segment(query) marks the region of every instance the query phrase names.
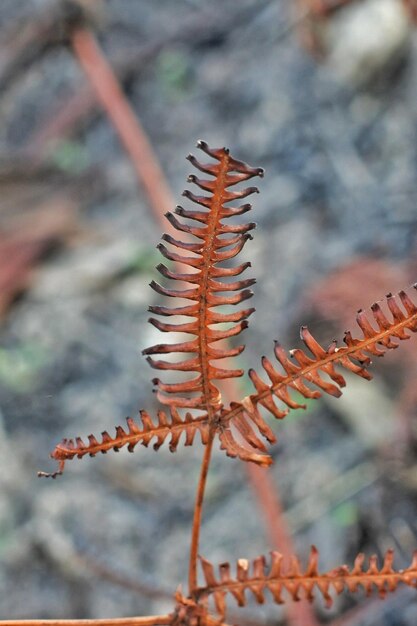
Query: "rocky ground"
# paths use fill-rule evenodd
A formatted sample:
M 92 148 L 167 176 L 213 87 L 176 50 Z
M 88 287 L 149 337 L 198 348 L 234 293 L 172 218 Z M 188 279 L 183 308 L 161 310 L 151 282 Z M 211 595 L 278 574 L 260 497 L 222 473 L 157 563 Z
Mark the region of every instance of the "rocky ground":
M 170 600 L 164 597 L 186 581 L 189 533 L 201 447 L 138 451 L 73 462 L 59 481 L 38 480 L 35 471 L 53 469 L 47 454 L 62 436 L 86 435 L 112 427 L 144 407 L 155 413 L 150 380 L 154 376 L 139 352 L 157 341 L 156 332 L 147 322 L 147 305 L 160 300 L 148 287 L 160 258 L 155 246 L 161 237 L 144 193 L 108 119 L 96 108 L 71 134 L 32 152 L 40 133 L 70 97 L 85 86 L 85 79 L 69 48 L 59 44 L 20 65 L 0 87 L 0 146 L 2 162 L 13 164 L 1 178 L 4 220 L 12 211 L 30 210 L 36 197 L 60 198 L 56 211 L 62 210 L 62 194 L 75 205 L 73 227 L 37 268 L 30 287 L 9 311 L 0 330 L 0 619 L 128 616 L 170 611 Z M 305 321 L 323 342 L 342 336 L 347 324 L 353 329 L 356 309 L 416 281 L 417 45 L 411 23 L 397 13 L 393 35 L 375 39 L 376 60 L 367 49 L 361 57 L 355 45 L 354 14 L 341 12 L 319 30 L 329 58 L 319 63 L 302 46 L 299 20 L 286 0 L 216 0 L 210 3 L 199 0 L 106 0 L 101 7 L 99 38 L 110 59 L 158 42 L 124 87 L 147 132 L 178 202 L 191 166 L 184 158 L 202 137 L 212 146 L 228 145 L 236 157 L 267 170 L 252 212 L 258 230 L 241 257 L 252 261 L 257 311 L 246 334 L 242 367 L 258 367 L 261 355 L 271 354 L 274 337 L 288 348 L 299 345 L 298 326 Z M 279 433 L 273 472 L 299 555 L 305 562 L 311 543 L 320 548 L 322 569 L 351 562 L 358 551 L 380 554 L 394 546 L 397 567 L 406 567 L 417 544 L 414 376 L 416 372 L 414 344 L 377 364 L 374 383 L 351 379 L 343 399 L 336 402 L 324 398 L 272 427 Z M 216 452 L 209 478 L 201 550 L 214 563 L 267 552 L 271 548 L 242 464 Z M 356 626 L 416 626 L 417 604 L 413 590 L 403 589 L 384 602 L 371 602 L 349 623 Z M 0 7 L 0 34 L 10 47 L 15 24 L 36 23 L 47 0 L 3 1 Z M 342 596 L 330 612 L 317 603 L 318 622 L 325 624 L 364 599 Z M 272 624 L 284 619 L 279 606 L 249 607 L 259 624 Z M 26 167 L 40 158 L 52 171 L 31 177 Z M 372 2 L 364 3 L 360 23 L 374 23 Z M 116 575 L 130 580 L 132 589 L 116 584 Z

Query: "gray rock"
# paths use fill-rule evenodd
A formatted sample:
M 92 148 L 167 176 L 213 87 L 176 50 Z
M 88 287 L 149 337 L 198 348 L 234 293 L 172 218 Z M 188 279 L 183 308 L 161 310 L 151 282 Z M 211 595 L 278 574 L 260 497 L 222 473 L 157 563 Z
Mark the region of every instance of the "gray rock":
M 393 66 L 406 52 L 410 42 L 411 26 L 410 21 L 401 3 L 397 0 L 368 0 L 358 3 L 353 3 L 337 14 L 328 24 L 323 33 L 325 47 L 328 51 L 328 63 L 331 69 L 344 81 L 358 85 L 366 83 L 380 73 Z

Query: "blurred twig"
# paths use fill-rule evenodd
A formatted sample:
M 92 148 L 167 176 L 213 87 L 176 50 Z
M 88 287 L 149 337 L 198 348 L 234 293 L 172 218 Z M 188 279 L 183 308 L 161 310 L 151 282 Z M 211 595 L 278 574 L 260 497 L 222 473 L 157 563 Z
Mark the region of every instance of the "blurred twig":
M 121 84 L 126 84 L 134 77 L 163 50 L 179 42 L 194 46 L 204 45 L 210 42 L 228 35 L 240 23 L 250 22 L 253 16 L 253 9 L 249 10 L 240 10 L 226 16 L 222 15 L 220 19 L 213 14 L 206 11 L 202 11 L 185 19 L 180 26 L 151 40 L 140 45 L 136 48 L 125 50 L 110 61 L 113 72 Z M 90 84 L 76 88 L 73 94 L 61 101 L 55 103 L 45 117 L 45 121 L 35 132 L 26 147 L 25 152 L 36 159 L 43 158 L 50 148 L 51 143 L 74 134 L 85 124 L 89 117 L 97 113 L 96 103 L 97 99 L 94 87 Z
M 137 174 L 145 190 L 151 204 L 158 211 L 157 216 L 168 211 L 175 205 L 171 193 L 148 138 L 143 128 L 124 95 L 114 73 L 100 49 L 91 31 L 85 28 L 76 28 L 71 35 L 71 41 L 74 51 L 92 86 L 98 99 L 110 118 L 124 146 L 130 157 Z

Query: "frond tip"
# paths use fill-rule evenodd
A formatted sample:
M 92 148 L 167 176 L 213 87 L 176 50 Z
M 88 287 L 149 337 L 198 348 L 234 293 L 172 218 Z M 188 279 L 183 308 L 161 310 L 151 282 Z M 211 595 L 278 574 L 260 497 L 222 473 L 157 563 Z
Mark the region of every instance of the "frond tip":
M 157 422 L 153 422 L 149 414 L 145 410 L 140 411 L 141 425 L 135 422 L 134 418 L 127 417 L 127 431 L 121 426 L 116 426 L 116 435 L 112 438 L 106 430 L 101 433 L 101 442 L 92 434 L 88 436 L 88 444 L 84 442 L 79 436 L 74 439 L 63 439 L 55 448 L 50 456 L 58 462 L 58 470 L 52 473 L 38 472 L 38 476 L 55 478 L 63 473 L 66 461 L 76 458 L 82 458 L 86 455 L 93 457 L 100 452 L 104 454 L 111 450 L 117 452 L 126 445 L 129 452 L 133 452 L 135 447 L 139 443 L 147 447 L 152 440 L 156 439 L 153 448 L 157 451 L 165 441 L 167 437 L 171 437 L 169 445 L 170 452 L 175 452 L 177 448 L 182 434 L 185 433 L 185 445 L 189 446 L 193 444 L 196 433 L 199 432 L 203 444 L 207 443 L 209 435 L 209 428 L 206 416 L 194 419 L 188 412 L 183 420 L 176 409 L 172 406 L 170 418 L 163 410 L 158 411 Z
M 315 589 L 323 596 L 327 607 L 332 606 L 331 592 L 339 594 L 346 590 L 354 594 L 362 587 L 368 596 L 376 589 L 382 599 L 389 592 L 394 592 L 400 583 L 417 589 L 417 550 L 414 554 L 411 565 L 406 570 L 393 570 L 394 554 L 392 550 L 387 550 L 380 570 L 375 556 L 370 557 L 368 569 L 363 568 L 365 558 L 363 554 L 357 555 L 353 568 L 349 569 L 345 564 L 321 575 L 318 570 L 318 550 L 312 546 L 307 566 L 303 572 L 297 557 L 291 557 L 289 567 L 283 567 L 283 555 L 276 551 L 272 551 L 269 566 L 264 556 L 257 557 L 252 563 L 245 559 L 238 559 L 235 576 L 231 575 L 230 563 L 222 563 L 219 567 L 219 578 L 216 577 L 213 565 L 205 559 L 200 558 L 206 585 L 196 590 L 196 596 L 200 598 L 213 596 L 217 612 L 221 615 L 225 615 L 227 594 L 233 595 L 239 606 L 243 606 L 247 603 L 246 591 L 250 591 L 258 603 L 262 604 L 265 600 L 264 592 L 268 589 L 275 603 L 281 604 L 285 602 L 284 591 L 294 602 L 304 597 L 311 602 L 314 598 Z
M 247 319 L 255 309 L 248 308 L 233 312 L 219 312 L 216 307 L 240 304 L 252 296 L 250 288 L 256 281 L 252 278 L 235 280 L 251 263 L 223 267 L 223 264 L 239 254 L 248 239 L 253 239 L 250 233 L 255 227 L 254 223 L 227 224 L 222 221 L 246 213 L 252 205 L 227 206 L 229 202 L 242 199 L 258 191 L 256 187 L 249 187 L 232 192 L 229 188 L 256 176 L 263 176 L 262 168 L 254 168 L 231 157 L 227 148 L 211 149 L 205 142 L 201 141 L 196 145 L 215 161 L 211 163 L 202 163 L 190 154 L 188 158 L 194 167 L 209 175 L 210 179 L 201 179 L 192 173 L 187 179 L 209 195 L 198 195 L 186 189 L 182 195 L 204 208 L 197 211 L 176 207 L 174 213 L 167 213 L 167 218 L 176 231 L 181 232 L 181 240 L 164 234 L 162 239 L 172 247 L 190 252 L 192 256 L 184 256 L 161 244 L 158 247 L 163 256 L 175 263 L 186 267 L 186 271 L 179 272 L 177 268 L 170 269 L 161 263 L 157 268 L 164 277 L 176 281 L 189 283 L 190 287 L 183 290 L 167 288 L 152 280 L 151 287 L 158 293 L 167 297 L 184 299 L 190 303 L 179 307 L 151 306 L 150 311 L 160 316 L 168 317 L 181 315 L 191 319 L 184 323 L 170 324 L 151 317 L 150 323 L 163 332 L 178 332 L 193 335 L 192 339 L 177 343 L 164 343 L 155 345 L 143 351 L 152 367 L 163 371 L 170 370 L 193 373 L 195 377 L 179 383 L 166 383 L 157 378 L 153 381 L 157 388 L 158 399 L 166 405 L 207 410 L 211 416 L 221 407 L 221 395 L 215 381 L 242 376 L 243 370 L 216 366 L 213 362 L 238 355 L 243 351 L 244 345 L 233 347 L 219 347 L 217 342 L 239 335 L 248 325 Z M 154 359 L 151 355 L 164 355 L 173 353 L 188 354 L 185 358 L 175 362 Z M 198 227 L 189 223 L 198 222 Z

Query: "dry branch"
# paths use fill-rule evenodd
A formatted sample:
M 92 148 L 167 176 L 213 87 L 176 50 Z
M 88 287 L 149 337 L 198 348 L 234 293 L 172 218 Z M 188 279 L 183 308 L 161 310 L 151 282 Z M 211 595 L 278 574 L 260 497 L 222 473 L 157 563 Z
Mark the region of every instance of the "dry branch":
M 76 28 L 71 35 L 71 43 L 79 61 L 88 77 L 98 99 L 112 121 L 126 150 L 129 154 L 138 176 L 146 190 L 147 195 L 154 206 L 164 207 L 168 211 L 173 203 L 169 188 L 165 183 L 165 179 L 146 134 L 130 105 L 124 96 L 119 84 L 110 66 L 101 51 L 92 33 L 87 28 Z

